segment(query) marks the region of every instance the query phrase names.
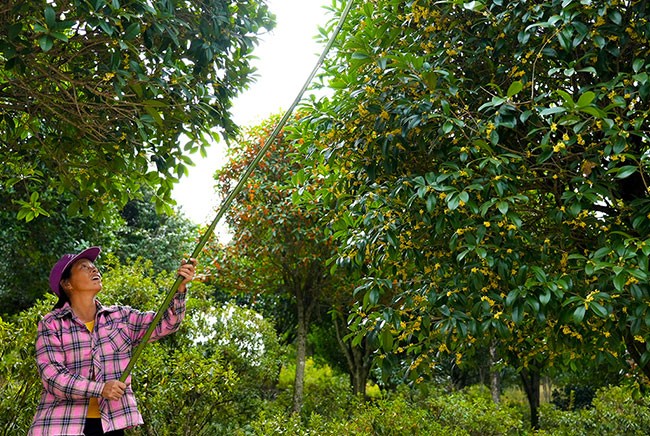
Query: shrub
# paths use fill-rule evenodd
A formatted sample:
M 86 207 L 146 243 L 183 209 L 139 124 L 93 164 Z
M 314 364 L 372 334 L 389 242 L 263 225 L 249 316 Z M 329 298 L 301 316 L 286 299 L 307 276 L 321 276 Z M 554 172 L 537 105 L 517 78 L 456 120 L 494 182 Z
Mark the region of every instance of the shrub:
M 561 389 L 554 389 L 551 402 L 558 408 L 562 410 L 573 411 L 581 409 L 590 408 L 595 394 L 594 390 L 591 386 L 568 385 Z
M 348 405 L 354 402 L 353 395 L 351 391 L 349 379 L 347 375 L 336 372 L 327 364 L 318 364 L 313 358 L 308 358 L 305 363 L 304 392 L 301 416 L 308 417 L 315 414 L 327 417 L 331 419 L 339 419 L 345 416 L 349 409 Z M 295 363 L 291 362 L 283 366 L 279 374 L 278 388 L 281 392 L 276 406 L 286 410 L 290 410 L 292 399 L 295 376 Z
M 593 401 L 593 408 L 580 410 L 575 412 L 566 412 L 558 410 L 551 404 L 542 405 L 540 409 L 540 426 L 553 434 L 572 436 L 586 436 L 596 434 L 601 436 L 638 435 L 646 435 L 650 426 L 650 401 L 647 397 L 637 402 L 632 398 L 629 390 L 623 387 L 609 387 L 598 390 Z
M 0 393 L 0 434 L 7 435 L 26 434 L 34 415 L 42 387 L 34 359 L 37 324 L 40 318 L 51 309 L 55 302 L 54 296 L 49 296 L 29 309 L 11 317 L 7 322 L 0 317 Z
M 501 435 L 520 434 L 526 427 L 523 417 L 519 413 L 518 409 L 496 404 L 492 401 L 489 390 L 484 385 L 473 385 L 461 391 L 445 394 L 432 394 L 425 403 L 431 418 L 446 426 L 465 431 L 470 435 Z

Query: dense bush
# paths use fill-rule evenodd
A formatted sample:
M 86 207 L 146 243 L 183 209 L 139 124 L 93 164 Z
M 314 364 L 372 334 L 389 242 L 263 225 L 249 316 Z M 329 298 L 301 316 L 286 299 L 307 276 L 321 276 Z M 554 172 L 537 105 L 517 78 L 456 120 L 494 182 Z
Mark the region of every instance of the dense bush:
M 562 410 L 573 411 L 585 408 L 588 408 L 592 406 L 592 401 L 595 395 L 594 388 L 590 386 L 584 386 L 568 385 L 560 389 L 554 389 L 551 402 L 557 407 Z
M 342 401 L 317 411 L 311 410 L 301 415 L 289 415 L 277 409 L 267 411 L 233 434 L 240 436 L 285 435 L 352 436 L 403 435 L 463 436 L 514 435 L 546 436 L 551 435 L 565 436 L 602 435 L 606 436 L 635 435 L 645 435 L 650 427 L 650 399 L 633 400 L 629 391 L 621 387 L 600 389 L 593 401 L 593 408 L 574 412 L 559 410 L 552 403 L 543 404 L 540 430 L 531 430 L 525 404 L 508 400 L 499 405 L 493 403 L 487 388 L 476 385 L 462 390 L 449 393 L 435 387 L 428 387 L 428 392 L 401 388 L 396 392 L 384 393 L 380 399 L 364 402 L 354 398 L 347 402 Z M 315 394 L 312 385 L 305 390 L 307 398 Z M 333 408 L 338 408 L 334 416 L 330 415 Z
M 650 428 L 650 399 L 646 397 L 640 400 L 634 400 L 626 389 L 622 387 L 611 387 L 598 390 L 592 403 L 593 407 L 573 412 L 566 412 L 558 410 L 550 404 L 543 405 L 541 409 L 540 418 L 541 427 L 545 429 L 551 434 L 571 436 L 584 436 L 596 434 L 600 436 L 637 435 L 647 435 Z
M 41 384 L 34 358 L 34 347 L 37 323 L 41 316 L 55 304 L 54 296 L 40 301 L 32 308 L 6 320 L 0 319 L 0 435 L 7 435 L 26 434 L 26 430 L 31 423 L 35 409 L 41 390 Z
M 310 357 L 305 364 L 305 374 L 304 383 L 305 395 L 301 415 L 308 416 L 315 413 L 333 419 L 344 419 L 348 408 L 341 405 L 350 405 L 354 400 L 351 390 L 349 377 L 334 370 L 327 364 L 319 365 Z M 278 397 L 274 406 L 275 410 L 287 411 L 291 410 L 291 400 L 295 376 L 295 362 L 291 361 L 283 366 L 278 379 Z
M 435 388 L 428 395 L 422 395 L 416 390 L 404 388 L 392 393 L 385 393 L 380 399 L 364 402 L 358 398 L 350 397 L 346 400 L 345 391 L 338 394 L 330 393 L 328 399 L 340 398 L 338 403 L 325 405 L 326 401 L 321 400 L 322 408 L 306 410 L 301 421 L 296 415 L 288 419 L 286 414 L 279 412 L 263 414 L 245 430 L 237 434 L 267 435 L 271 434 L 278 435 L 395 435 L 499 435 L 522 434 L 528 425 L 516 409 L 498 406 L 491 401 L 489 392 L 486 388 L 472 387 L 465 390 L 449 394 Z M 322 394 L 322 386 L 313 383 L 305 386 L 306 398 L 317 397 Z M 307 379 L 310 372 L 320 372 L 312 366 L 308 364 Z M 333 409 L 337 409 L 334 416 L 331 415 Z

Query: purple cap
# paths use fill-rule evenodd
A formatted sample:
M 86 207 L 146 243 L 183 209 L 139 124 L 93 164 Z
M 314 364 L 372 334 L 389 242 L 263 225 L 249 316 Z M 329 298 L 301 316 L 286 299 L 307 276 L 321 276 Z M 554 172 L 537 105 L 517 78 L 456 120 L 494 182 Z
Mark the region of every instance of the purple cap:
M 97 258 L 101 251 L 100 247 L 90 247 L 77 254 L 64 254 L 56 263 L 51 270 L 49 278 L 51 291 L 57 296 L 61 295 L 60 281 L 65 270 L 74 262 L 79 259 L 87 259 L 93 262 Z

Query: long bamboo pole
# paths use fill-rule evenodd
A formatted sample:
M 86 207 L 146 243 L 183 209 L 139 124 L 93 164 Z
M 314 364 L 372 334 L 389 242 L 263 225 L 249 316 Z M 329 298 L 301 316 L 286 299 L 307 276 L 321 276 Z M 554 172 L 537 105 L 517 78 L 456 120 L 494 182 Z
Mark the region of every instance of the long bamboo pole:
M 343 26 L 354 0 L 349 0 L 333 33 L 320 56 L 316 64 L 291 105 L 280 120 L 263 146 L 241 176 L 237 184 L 222 202 L 215 217 L 208 228 L 200 239 L 190 257 L 197 259 L 214 231 L 218 223 L 230 206 L 232 202 L 242 189 L 246 181 L 257 166 L 284 126 L 295 108 L 299 103 L 308 87 L 318 71 Z M 173 284 L 140 342 L 135 349 L 131 358 L 119 380 L 125 382 L 161 319 L 163 314 L 171 303 L 183 279 L 179 275 Z

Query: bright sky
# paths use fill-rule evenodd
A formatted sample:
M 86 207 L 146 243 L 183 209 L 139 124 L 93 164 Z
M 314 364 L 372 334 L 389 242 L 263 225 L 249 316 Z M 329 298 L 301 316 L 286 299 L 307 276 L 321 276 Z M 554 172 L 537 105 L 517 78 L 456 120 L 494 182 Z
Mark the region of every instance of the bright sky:
M 322 6 L 331 4 L 331 0 L 266 0 L 270 10 L 277 16 L 277 26 L 270 34 L 263 36 L 263 40 L 252 53 L 259 58 L 253 62 L 257 69 L 257 81 L 234 102 L 233 113 L 235 122 L 242 127 L 254 125 L 275 113 L 284 113 L 292 103 L 315 65 L 324 47 L 314 41 L 314 37 L 318 32 L 318 26 L 324 26 L 331 16 Z M 213 173 L 225 162 L 225 143 L 216 143 L 208 149 L 208 157 L 203 160 L 199 154 L 191 156 L 197 165 L 189 168 L 189 177 L 182 178 L 174 190 L 173 196 L 184 214 L 197 224 L 208 224 L 214 219 L 219 202 L 214 191 Z M 225 230 L 219 226 L 215 232 L 221 238 L 225 236 Z

